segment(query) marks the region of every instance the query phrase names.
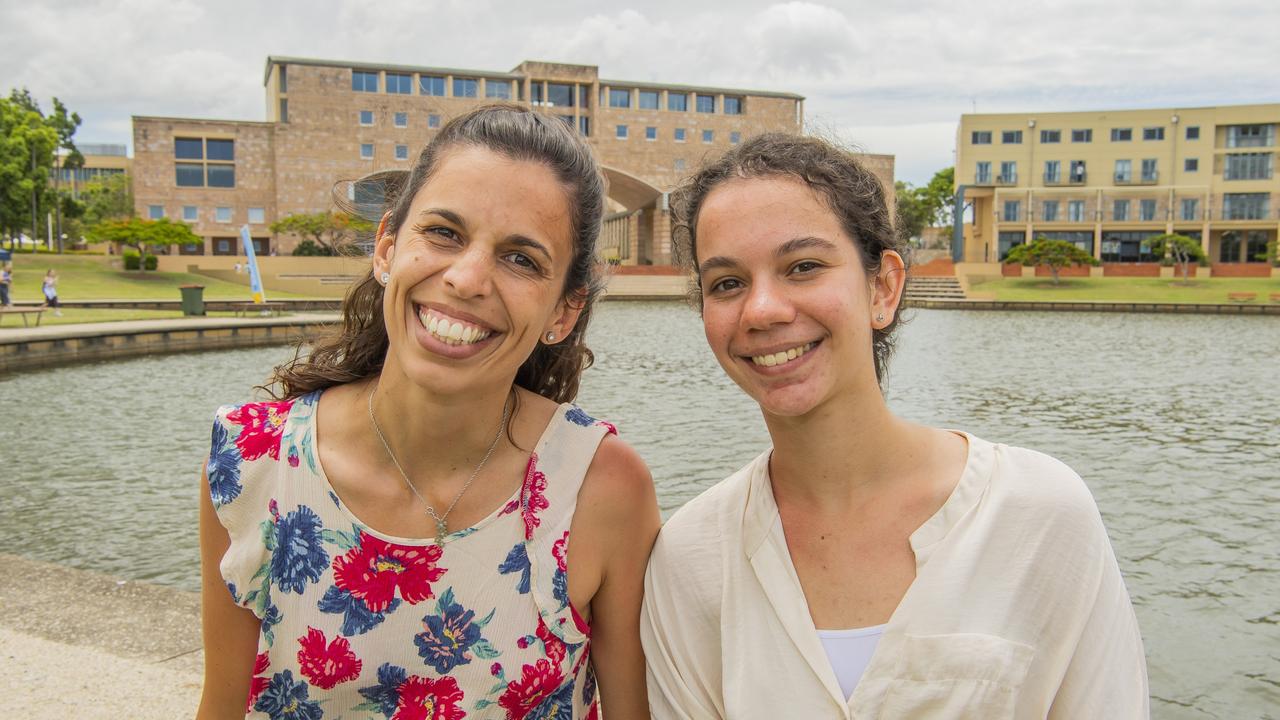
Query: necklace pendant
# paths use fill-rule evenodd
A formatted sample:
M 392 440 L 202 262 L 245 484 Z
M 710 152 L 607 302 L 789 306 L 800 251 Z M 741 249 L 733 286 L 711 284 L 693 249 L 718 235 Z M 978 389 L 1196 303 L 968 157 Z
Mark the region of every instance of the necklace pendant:
M 444 538 L 447 534 L 447 523 L 442 520 L 437 520 L 437 531 L 435 540 L 437 545 L 443 545 Z

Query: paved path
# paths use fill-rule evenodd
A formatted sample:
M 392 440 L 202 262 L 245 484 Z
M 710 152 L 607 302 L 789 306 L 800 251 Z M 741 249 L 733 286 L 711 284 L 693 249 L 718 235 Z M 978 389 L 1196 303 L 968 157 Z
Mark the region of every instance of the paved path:
M 335 313 L 309 313 L 274 317 L 198 317 L 167 319 L 68 324 L 25 328 L 13 327 L 0 327 L 0 344 L 96 336 L 107 334 L 131 334 L 151 332 L 167 332 L 197 329 L 208 329 L 322 324 L 337 322 L 342 317 Z

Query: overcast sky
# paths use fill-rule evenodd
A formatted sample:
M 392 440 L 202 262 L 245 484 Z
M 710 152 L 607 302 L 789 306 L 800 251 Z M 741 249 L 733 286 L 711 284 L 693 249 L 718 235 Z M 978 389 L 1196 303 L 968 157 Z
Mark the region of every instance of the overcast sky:
M 1121 0 L 1052 3 L 918 0 L 910 3 L 728 0 L 630 3 L 620 0 L 534 2 L 502 0 L 279 0 L 269 3 L 244 0 L 0 0 L 0 90 L 26 85 L 47 109 L 55 95 L 84 118 L 77 139 L 82 142 L 129 142 L 133 114 L 261 120 L 265 114 L 262 80 L 265 57 L 275 55 L 501 70 L 531 59 L 599 65 L 601 77 L 789 91 L 805 95 L 807 123 L 871 151 L 894 154 L 899 178 L 921 185 L 939 168 L 952 164 L 956 126 L 960 113 L 1076 110 L 1280 102 L 1280 3 L 1259 0 L 1200 2 Z

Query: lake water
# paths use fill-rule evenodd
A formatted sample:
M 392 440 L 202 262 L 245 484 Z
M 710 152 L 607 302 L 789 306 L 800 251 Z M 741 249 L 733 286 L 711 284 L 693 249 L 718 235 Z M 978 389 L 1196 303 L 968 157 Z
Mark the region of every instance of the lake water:
M 989 313 L 921 310 L 904 327 L 888 388 L 890 405 L 905 417 L 1051 453 L 1076 468 L 1096 495 L 1135 604 L 1147 648 L 1155 718 L 1280 718 L 1280 397 L 1280 320 L 1275 318 L 1061 313 Z M 7 552 L 191 590 L 198 588 L 195 491 L 213 411 L 220 403 L 242 400 L 290 350 L 269 348 L 92 364 L 0 376 L 0 489 L 0 532 Z M 757 409 L 722 374 L 704 343 L 697 314 L 676 303 L 605 303 L 589 336 L 598 360 L 585 378 L 579 402 L 597 417 L 610 419 L 650 463 L 665 514 L 754 457 L 768 442 Z

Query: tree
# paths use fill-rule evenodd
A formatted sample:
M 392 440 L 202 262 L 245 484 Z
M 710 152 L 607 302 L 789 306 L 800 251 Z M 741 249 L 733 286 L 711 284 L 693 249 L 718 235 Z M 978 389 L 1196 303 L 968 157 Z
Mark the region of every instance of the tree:
M 1146 238 L 1152 254 L 1172 259 L 1179 268 L 1184 284 L 1188 283 L 1189 269 L 1192 262 L 1197 263 L 1207 257 L 1199 241 L 1180 234 L 1163 234 Z
M 199 243 L 201 239 L 184 223 L 173 222 L 168 218 L 149 220 L 132 217 L 124 220 L 106 220 L 88 228 L 88 236 L 96 242 L 115 242 L 137 250 L 143 263 L 139 266 L 145 270 L 146 248 Z
M 903 235 L 909 238 L 920 237 L 926 227 L 938 227 L 944 230 L 943 238 L 949 238 L 953 221 L 952 210 L 954 206 L 954 167 L 949 167 L 938 171 L 924 187 L 916 187 L 901 181 L 895 183 L 895 190 L 899 228 Z
M 903 181 L 897 181 L 895 185 L 896 205 L 900 233 L 908 239 L 920 237 L 924 229 L 928 224 L 933 214 L 921 196 L 920 190 Z
M 1042 236 L 1030 243 L 1014 246 L 1007 255 L 1006 262 L 1019 263 L 1025 266 L 1047 265 L 1051 273 L 1053 285 L 1059 284 L 1059 273 L 1063 267 L 1082 265 L 1099 265 L 1098 261 L 1090 254 L 1072 243 L 1064 240 L 1051 240 Z
M 270 228 L 273 233 L 298 235 L 319 245 L 321 255 L 336 255 L 345 254 L 345 249 L 355 238 L 357 233 L 372 231 L 374 227 L 372 223 L 360 218 L 337 212 L 320 212 L 318 213 L 302 213 L 289 215 L 271 224 Z
M 955 184 L 954 167 L 947 167 L 938 171 L 921 191 L 925 203 L 932 211 L 930 225 L 945 229 L 945 237 L 949 238 L 953 224 L 955 200 Z
M 88 184 L 80 193 L 81 200 L 84 205 L 84 221 L 90 226 L 109 220 L 122 220 L 135 216 L 134 202 L 130 177 L 126 174 L 116 174 L 103 177 Z
M 83 166 L 84 159 L 74 144 L 73 137 L 81 121 L 77 113 L 69 112 L 60 100 L 53 98 L 54 111 L 46 117 L 28 89 L 12 90 L 8 99 L 0 99 L 0 228 L 11 236 L 28 227 L 34 240 L 40 236 L 40 208 L 52 208 L 60 221 L 65 211 L 76 212 L 76 205 L 68 206 L 57 189 L 49 187 L 57 149 L 64 150 L 57 159 L 61 167 L 77 168 Z M 61 228 L 57 233 L 61 250 Z

